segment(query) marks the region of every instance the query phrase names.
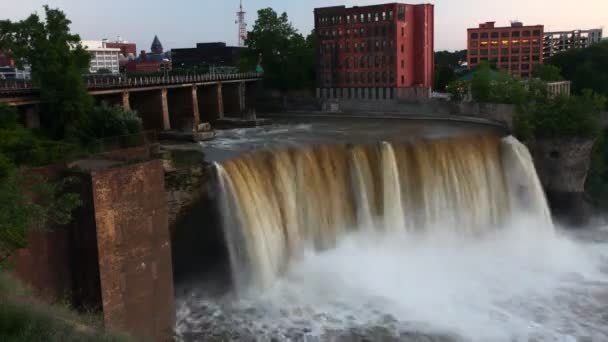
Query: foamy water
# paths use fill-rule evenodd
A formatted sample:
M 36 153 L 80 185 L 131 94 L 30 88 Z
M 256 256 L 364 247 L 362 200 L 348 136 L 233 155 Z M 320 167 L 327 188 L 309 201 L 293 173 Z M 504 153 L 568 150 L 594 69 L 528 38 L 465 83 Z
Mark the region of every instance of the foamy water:
M 203 333 L 199 328 L 214 325 L 213 329 L 247 333 L 258 341 L 280 340 L 318 341 L 331 340 L 326 333 L 365 327 L 384 328 L 383 335 L 374 340 L 374 329 L 369 332 L 372 341 L 396 340 L 410 341 L 403 333 L 418 332 L 429 338 L 477 341 L 608 341 L 608 275 L 600 269 L 608 264 L 608 242 L 592 244 L 537 230 L 536 236 L 530 236 L 532 220 L 521 220 L 509 227 L 481 238 L 425 235 L 368 235 L 364 233 L 348 236 L 333 250 L 319 253 L 311 252 L 290 267 L 290 271 L 267 291 L 253 291 L 238 299 L 231 296 L 216 300 L 205 298 L 203 288 L 180 299 L 177 330 L 185 337 Z M 203 306 L 212 316 L 197 317 L 195 312 Z M 213 322 L 219 316 L 222 323 Z

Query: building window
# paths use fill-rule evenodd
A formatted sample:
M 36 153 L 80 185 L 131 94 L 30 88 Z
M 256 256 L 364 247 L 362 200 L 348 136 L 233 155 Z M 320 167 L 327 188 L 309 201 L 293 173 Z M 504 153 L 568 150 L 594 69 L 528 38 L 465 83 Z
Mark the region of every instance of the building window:
M 469 38 L 474 39 L 478 39 L 478 35 L 479 37 L 478 33 L 471 33 L 471 37 Z
M 384 72 L 382 72 L 382 82 L 387 82 L 387 74 L 384 70 Z
M 540 47 L 536 46 L 532 48 L 533 53 L 540 53 Z
M 490 55 L 494 56 L 498 55 L 498 49 L 491 49 L 490 51 Z
M 372 74 L 371 70 L 369 73 L 368 71 L 367 78 L 367 82 L 371 83 L 372 82 L 373 82 Z
M 375 56 L 374 61 L 375 63 L 374 64 L 376 68 L 380 66 L 380 58 L 379 56 Z
M 508 55 L 509 51 L 509 49 L 507 48 L 502 48 L 501 50 L 501 54 L 504 55 Z
M 347 29 L 346 34 L 347 37 L 350 37 L 351 31 L 350 29 Z
M 405 45 L 401 44 L 401 52 L 404 53 L 404 46 Z
M 405 36 L 405 28 L 403 27 L 401 27 L 401 35 L 402 37 Z
M 401 84 L 404 85 L 405 85 L 405 76 L 402 75 L 401 78 Z
M 519 38 L 521 35 L 520 31 L 513 31 L 512 33 L 512 37 L 516 38 L 515 37 Z
M 518 54 L 520 53 L 520 49 L 516 47 L 514 47 L 511 49 L 511 53 L 514 54 Z
M 541 31 L 539 30 L 534 30 L 533 33 L 534 36 L 539 36 L 541 35 Z
M 511 66 L 511 70 L 519 70 L 519 64 L 512 64 Z
M 378 83 L 380 82 L 380 73 L 381 72 L 377 71 L 375 73 L 375 82 Z
M 360 30 L 360 36 L 363 37 L 364 37 L 365 31 L 364 27 L 363 29 L 362 27 Z
M 530 69 L 530 65 L 528 64 L 522 64 L 521 67 L 522 70 L 528 70 Z
M 479 41 L 477 40 L 471 40 L 470 42 L 470 46 L 473 47 L 477 47 L 479 43 Z
M 362 14 L 360 16 L 360 22 L 363 23 L 365 22 L 365 16 L 366 15 Z
M 533 57 L 532 55 L 532 60 L 535 61 L 540 61 L 540 56 L 536 55 L 534 55 Z
M 481 32 L 481 38 L 484 39 L 484 38 L 486 39 L 488 38 L 488 34 L 487 32 L 483 32 L 482 34 Z
M 392 10 L 390 11 L 389 12 L 389 20 L 391 20 L 391 22 L 394 18 L 394 14 Z
M 503 32 L 501 34 L 502 39 L 503 38 L 508 38 L 509 36 L 509 32 L 507 31 Z
M 478 50 L 476 49 L 472 50 L 470 50 L 470 55 L 474 56 L 478 55 Z
M 476 58 L 471 58 L 470 60 L 471 64 L 476 64 L 478 63 L 478 59 Z
M 401 68 L 404 69 L 405 67 L 405 61 L 403 60 L 401 60 Z
M 522 53 L 527 54 L 529 54 L 531 50 L 530 47 L 523 47 L 522 49 Z
M 377 22 L 379 21 L 379 13 L 376 12 L 374 15 L 374 21 Z
M 480 54 L 483 56 L 487 56 L 488 54 L 488 50 L 486 49 L 482 49 L 481 51 L 480 49 Z
M 519 56 L 511 56 L 511 62 L 519 62 L 520 58 L 519 60 Z
M 347 24 L 350 24 L 351 22 L 351 18 L 349 14 L 348 16 L 347 14 L 346 19 Z
M 365 57 L 362 56 L 360 59 L 360 68 L 364 68 L 365 66 Z
M 382 20 L 385 21 L 387 20 L 387 14 L 386 12 L 382 12 Z
M 529 56 L 522 56 L 521 58 L 522 62 L 529 62 L 530 58 Z
M 372 13 L 368 13 L 367 17 L 367 21 L 370 22 L 372 22 Z
M 361 52 L 364 52 L 365 50 L 366 43 L 365 42 L 361 42 Z
M 499 37 L 499 33 L 497 32 L 492 32 L 491 34 L 491 38 L 497 38 Z
M 523 37 L 529 37 L 531 36 L 531 32 L 529 31 L 523 31 Z

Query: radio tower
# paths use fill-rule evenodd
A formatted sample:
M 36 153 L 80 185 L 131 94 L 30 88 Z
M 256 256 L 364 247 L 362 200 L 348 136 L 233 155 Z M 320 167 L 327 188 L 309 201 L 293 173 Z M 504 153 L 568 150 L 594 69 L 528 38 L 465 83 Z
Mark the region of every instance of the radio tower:
M 240 7 L 238 12 L 237 13 L 237 19 L 236 23 L 238 24 L 238 46 L 241 47 L 245 47 L 245 41 L 247 37 L 247 24 L 245 21 L 245 16 L 246 12 L 244 11 L 243 6 L 242 0 L 240 2 Z

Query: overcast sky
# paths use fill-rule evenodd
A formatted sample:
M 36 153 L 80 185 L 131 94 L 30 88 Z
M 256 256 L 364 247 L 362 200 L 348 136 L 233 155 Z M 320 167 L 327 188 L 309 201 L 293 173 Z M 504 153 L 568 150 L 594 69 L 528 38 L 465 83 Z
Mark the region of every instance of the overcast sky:
M 166 49 L 193 46 L 198 42 L 215 41 L 225 41 L 229 44 L 237 44 L 237 27 L 235 23 L 238 0 L 77 0 L 0 0 L 0 19 L 21 19 L 35 11 L 41 12 L 44 3 L 64 10 L 73 23 L 72 30 L 80 35 L 85 40 L 120 37 L 138 44 L 138 50 L 149 49 L 153 38 L 156 33 Z M 500 25 L 505 25 L 516 19 L 528 24 L 545 24 L 545 30 L 566 30 L 602 27 L 608 28 L 608 0 L 451 0 L 435 0 L 435 22 L 436 50 L 464 49 L 466 45 L 466 27 L 476 27 L 479 22 L 495 21 Z M 244 0 L 249 28 L 254 24 L 258 8 L 272 7 L 278 12 L 286 11 L 295 27 L 303 33 L 308 33 L 313 27 L 313 8 L 334 5 L 365 5 L 384 2 L 376 0 Z M 407 3 L 424 3 L 429 1 L 403 1 Z

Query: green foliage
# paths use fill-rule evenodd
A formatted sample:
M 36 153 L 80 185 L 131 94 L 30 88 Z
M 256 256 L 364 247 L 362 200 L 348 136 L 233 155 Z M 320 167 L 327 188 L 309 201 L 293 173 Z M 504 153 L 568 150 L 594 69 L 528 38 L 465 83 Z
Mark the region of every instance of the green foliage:
M 435 72 L 434 89 L 441 91 L 447 91 L 447 86 L 452 82 L 456 80 L 459 75 L 459 67 L 462 62 L 466 61 L 466 50 L 462 50 L 453 52 L 445 51 L 439 51 L 434 53 L 435 61 Z
M 143 128 L 141 119 L 135 111 L 126 110 L 120 106 L 111 106 L 104 102 L 101 105 L 96 107 L 86 116 L 81 128 L 82 139 L 86 141 L 93 141 L 98 139 L 136 134 L 141 132 Z
M 258 11 L 258 18 L 248 36 L 246 43 L 248 48 L 243 54 L 238 68 L 243 71 L 253 71 L 261 55 L 264 69 L 265 82 L 270 87 L 282 90 L 312 88 L 315 80 L 315 46 L 314 35 L 310 35 L 306 38 L 297 32 L 290 22 L 286 13 L 279 15 L 271 8 L 266 8 Z
M 549 82 L 553 82 L 562 81 L 563 77 L 560 68 L 556 66 L 548 64 L 540 64 L 535 66 L 532 75 L 537 78 L 541 79 L 542 81 Z
M 575 49 L 566 51 L 558 54 L 550 58 L 547 63 L 560 68 L 565 79 L 572 81 L 572 91 L 577 94 L 581 94 L 586 89 L 591 89 L 600 95 L 608 96 L 608 42 L 603 42 L 584 49 Z
M 470 82 L 466 81 L 454 81 L 447 84 L 446 90 L 450 95 L 450 100 L 457 102 L 462 102 L 468 94 L 470 86 Z
M 130 341 L 127 337 L 106 334 L 102 331 L 101 322 L 97 319 L 91 319 L 86 315 L 80 315 L 59 305 L 51 306 L 36 302 L 31 299 L 30 292 L 27 288 L 12 276 L 5 272 L 0 271 L 0 341 L 12 342 L 47 341 L 51 342 L 56 341 L 88 341 L 92 342 L 103 341 Z
M 530 95 L 527 101 L 521 107 L 516 119 L 515 125 L 517 135 L 524 139 L 533 137 L 540 138 L 574 137 L 597 138 L 601 130 L 601 110 L 605 105 L 607 99 L 588 90 L 580 96 L 559 96 L 552 98 L 543 94 Z
M 16 249 L 25 247 L 30 229 L 40 229 L 50 224 L 66 224 L 71 220 L 71 211 L 81 203 L 76 195 L 64 191 L 67 182 L 55 183 L 48 182 L 44 179 L 31 173 L 25 173 L 17 167 L 22 166 L 36 166 L 54 163 L 78 152 L 79 148 L 70 144 L 38 138 L 32 132 L 21 127 L 17 122 L 14 109 L 4 106 L 0 106 L 0 161 L 0 264 L 4 262 L 5 257 Z
M 487 62 L 482 62 L 474 72 L 473 78 L 471 82 L 471 90 L 473 98 L 476 102 L 489 103 L 520 104 L 525 99 L 526 93 L 526 89 L 524 83 L 520 80 L 510 75 L 503 71 L 494 71 Z
M 454 52 L 444 51 L 439 51 L 434 53 L 435 61 L 435 65 L 440 66 L 448 66 L 454 68 L 456 68 L 461 62 L 465 62 L 467 59 L 467 50 L 459 50 Z
M 27 19 L 17 22 L 12 22 L 8 20 L 0 21 L 0 49 L 5 49 L 9 51 L 19 67 L 27 64 L 31 66 L 33 82 L 40 87 L 40 95 L 45 111 L 52 126 L 52 133 L 55 138 L 63 138 L 72 136 L 85 115 L 90 111 L 93 105 L 92 97 L 88 93 L 82 78 L 82 71 L 89 67 L 90 55 L 80 46 L 80 36 L 71 33 L 69 27 L 71 23 L 62 11 L 45 6 L 45 19 L 43 20 L 36 14 L 30 15 Z

